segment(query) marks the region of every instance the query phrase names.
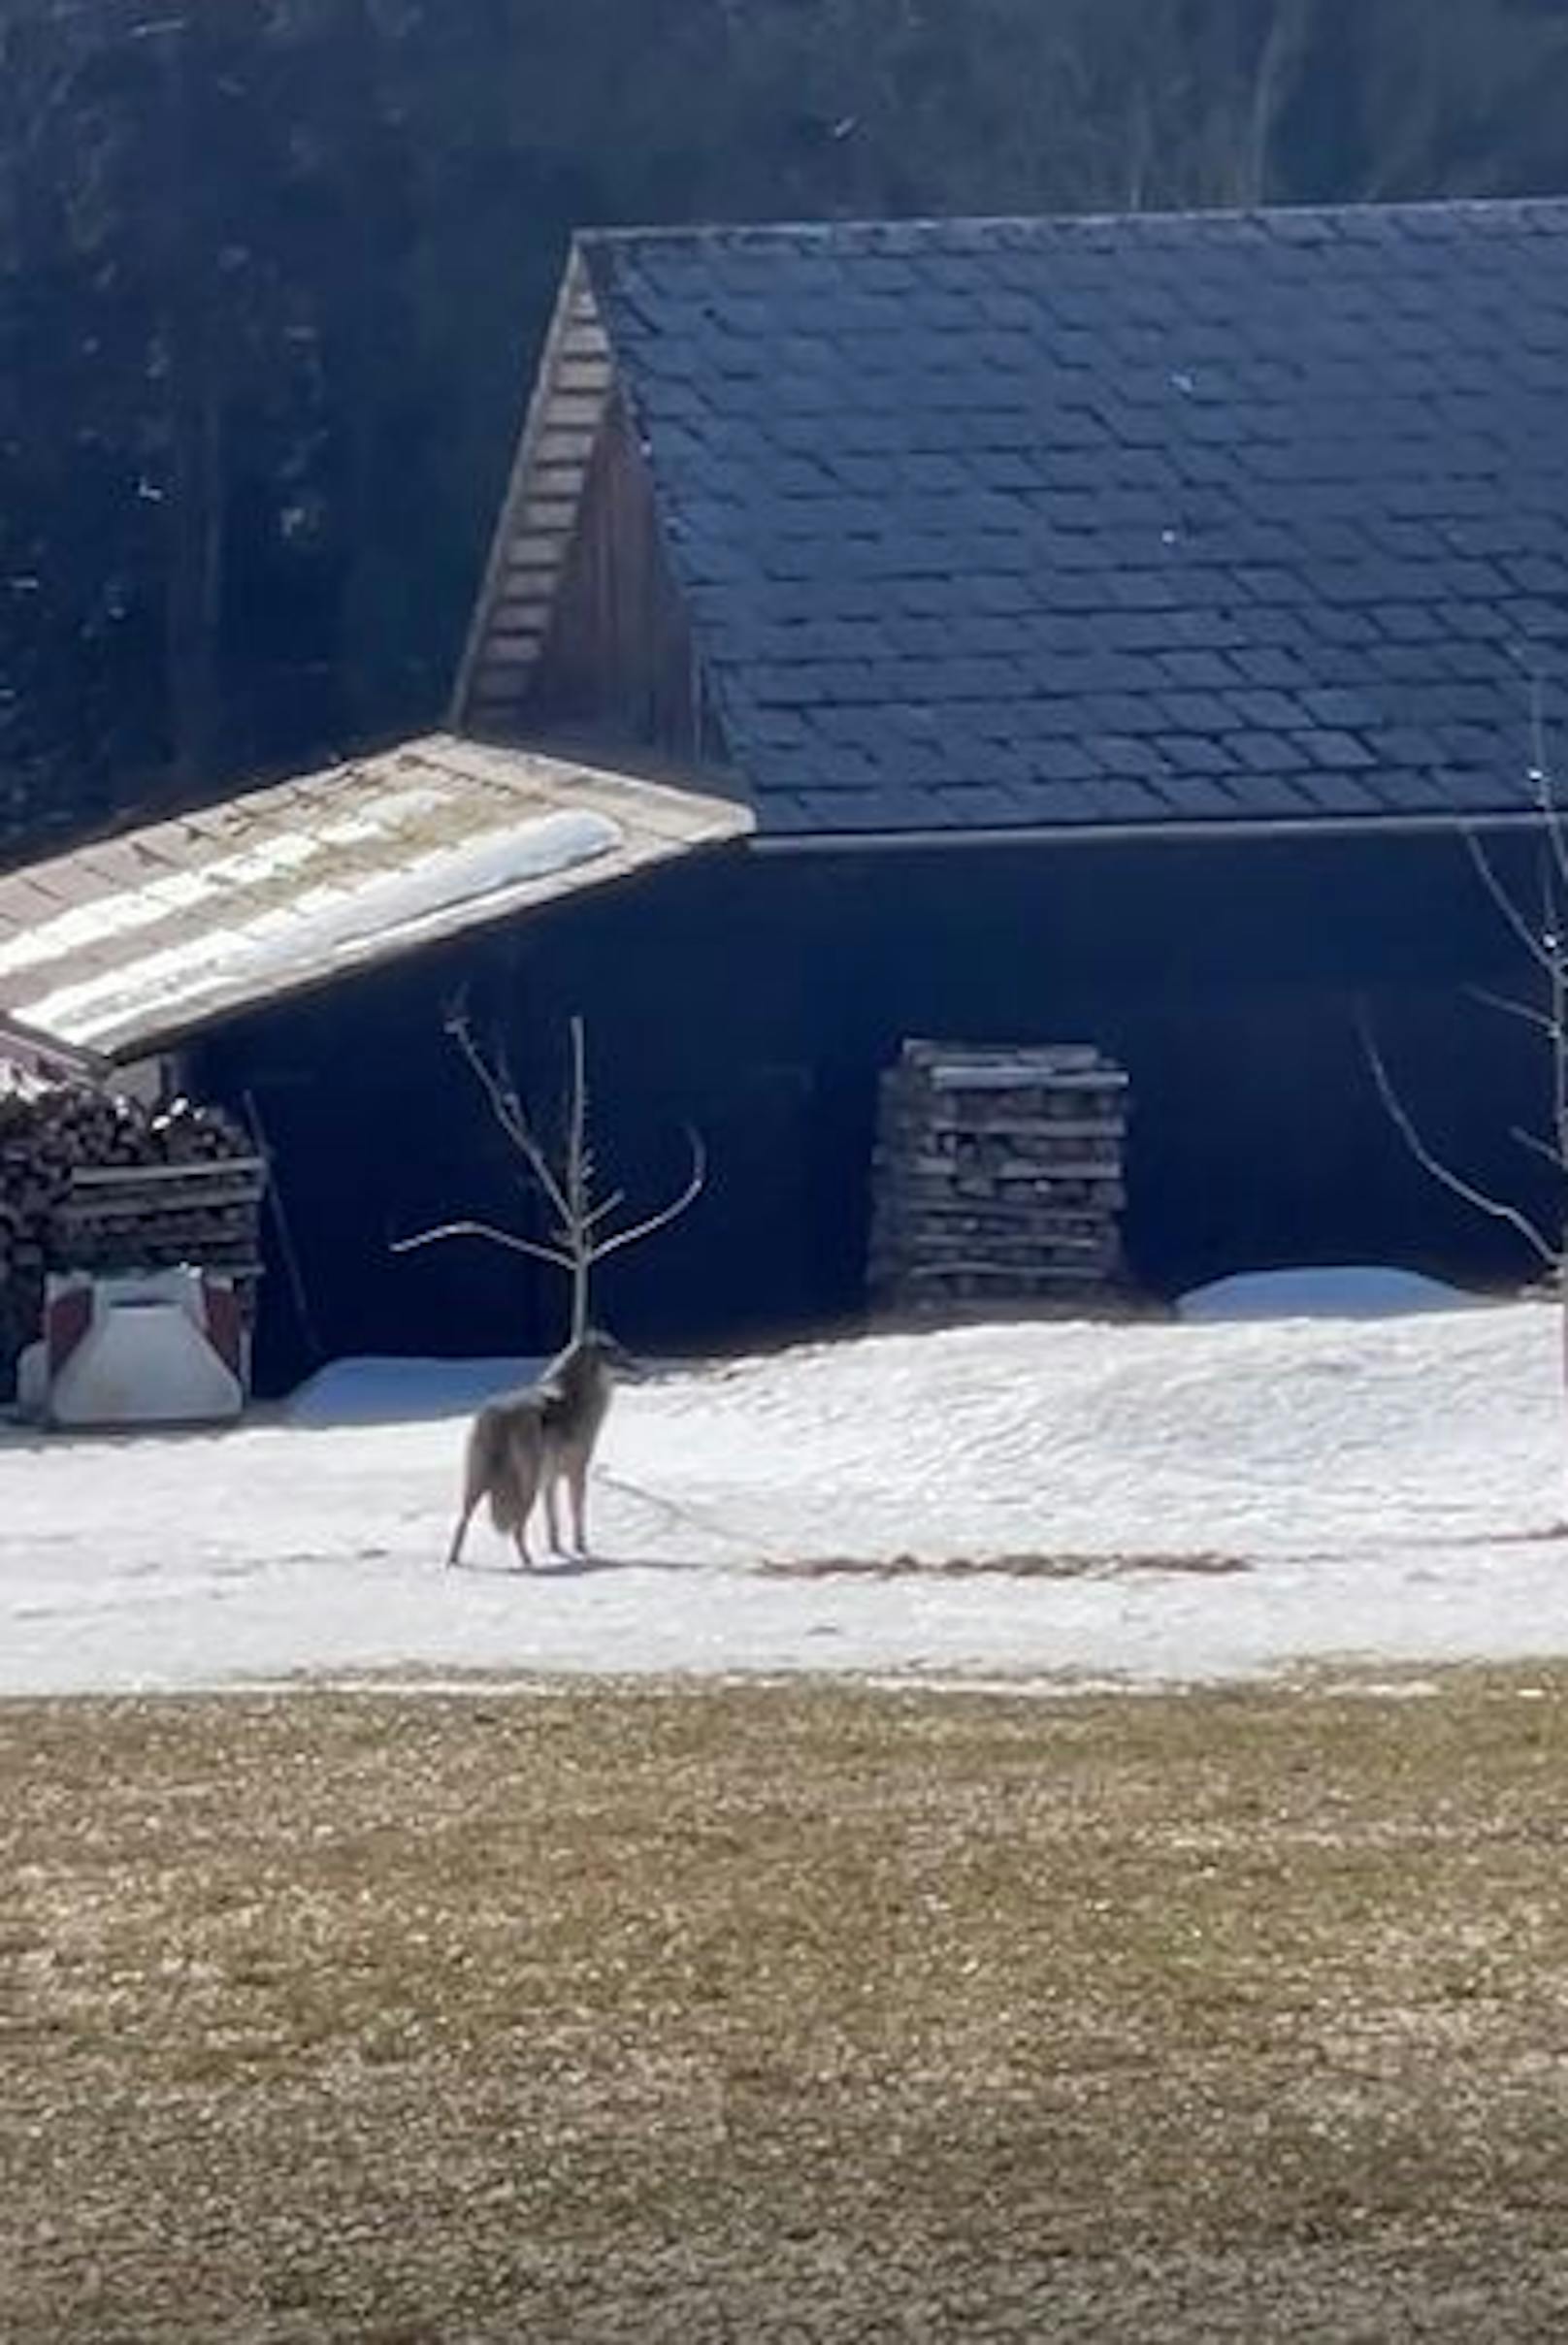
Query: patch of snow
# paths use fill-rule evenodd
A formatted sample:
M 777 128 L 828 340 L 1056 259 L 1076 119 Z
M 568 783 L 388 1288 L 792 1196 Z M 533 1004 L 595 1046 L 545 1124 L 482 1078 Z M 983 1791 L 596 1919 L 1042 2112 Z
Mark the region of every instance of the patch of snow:
M 437 811 L 448 802 L 445 791 L 426 785 L 415 785 L 397 790 L 365 795 L 349 811 L 312 824 L 312 835 L 327 846 L 363 844 L 381 838 Z
M 608 816 L 583 809 L 554 811 L 424 855 L 347 889 L 339 900 L 293 920 L 278 941 L 282 955 L 292 960 L 302 947 L 315 955 L 339 956 L 367 941 L 414 928 L 435 915 L 512 887 L 548 878 L 617 851 L 625 841 L 621 826 Z
M 461 1475 L 461 1410 L 517 1378 L 520 1361 L 349 1368 L 318 1380 L 291 1411 L 228 1433 L 62 1441 L 0 1431 L 0 1692 L 185 1688 L 390 1673 L 412 1682 L 485 1671 L 510 1682 L 585 1672 L 609 1675 L 848 1673 L 936 1683 L 1160 1686 L 1315 1667 L 1405 1672 L 1455 1660 L 1568 1656 L 1568 1527 L 1561 1521 L 1565 1429 L 1553 1312 L 1525 1303 L 1368 1321 L 1298 1319 L 1221 1325 L 1000 1325 L 820 1347 L 628 1387 L 610 1415 L 594 1506 L 599 1559 L 520 1574 L 488 1527 L 474 1525 L 469 1570 L 441 1569 Z M 1070 1574 L 1018 1574 L 1018 1559 L 1068 1559 Z M 881 1563 L 898 1571 L 803 1572 L 782 1566 Z M 1225 1573 L 1181 1568 L 1194 1554 L 1228 1560 Z
M 514 887 L 549 878 L 617 851 L 625 835 L 614 820 L 587 809 L 570 809 L 511 825 L 341 887 L 324 885 L 297 897 L 39 997 L 17 1008 L 36 1026 L 87 1043 L 113 1030 L 130 1014 L 174 1000 L 190 1005 L 228 986 L 239 972 L 251 979 L 305 966 L 326 968 L 384 944 L 392 935 L 408 938 L 450 911 Z M 53 937 L 47 953 L 27 945 L 0 948 L 0 975 L 6 950 L 32 951 L 32 959 L 52 958 L 106 930 L 105 905 L 96 903 L 31 932 L 34 946 Z M 229 885 L 262 855 L 302 864 L 322 851 L 322 838 L 308 833 L 208 865 L 196 875 L 207 894 L 215 875 Z M 172 910 L 147 889 L 107 902 L 107 931 L 150 925 Z M 90 916 L 89 931 L 66 929 Z
M 1232 1276 L 1183 1295 L 1177 1307 L 1179 1319 L 1193 1323 L 1320 1318 L 1364 1319 L 1476 1307 L 1482 1298 L 1406 1269 L 1375 1265 L 1345 1265 L 1287 1269 Z
M 359 843 L 391 834 L 442 806 L 444 795 L 426 786 L 389 793 L 359 806 L 352 814 L 274 833 L 186 870 L 111 893 L 29 928 L 0 947 L 0 975 L 11 975 L 73 954 L 84 944 L 161 924 L 211 896 L 240 894 L 299 870 L 335 845 Z
M 163 923 L 207 895 L 244 888 L 301 866 L 320 852 L 320 842 L 306 832 L 283 834 L 231 856 L 216 858 L 199 870 L 114 892 L 27 928 L 0 947 L 0 975 L 10 976 L 71 955 L 85 945 Z M 27 1012 L 42 1025 L 38 1012 Z
M 43 1096 L 51 1087 L 49 1082 L 33 1068 L 16 1059 L 0 1054 L 0 1097 L 14 1097 L 26 1100 Z
M 338 1361 L 317 1372 L 292 1394 L 281 1410 L 286 1421 L 305 1428 L 426 1420 L 472 1415 L 486 1398 L 533 1380 L 545 1363 L 541 1358 L 442 1360 L 408 1357 L 366 1357 Z

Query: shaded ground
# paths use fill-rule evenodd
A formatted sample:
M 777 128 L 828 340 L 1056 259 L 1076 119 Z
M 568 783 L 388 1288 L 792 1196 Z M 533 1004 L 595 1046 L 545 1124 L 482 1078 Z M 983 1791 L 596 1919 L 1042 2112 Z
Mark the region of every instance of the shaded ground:
M 6 1900 L 0 1914 L 0 2334 L 9 2340 L 971 2339 L 1550 2338 L 1568 2332 L 1567 1673 L 1451 1677 L 1424 1699 L 1353 1689 L 1051 1702 L 814 1688 L 574 1688 L 538 1697 L 300 1696 L 0 1707 Z

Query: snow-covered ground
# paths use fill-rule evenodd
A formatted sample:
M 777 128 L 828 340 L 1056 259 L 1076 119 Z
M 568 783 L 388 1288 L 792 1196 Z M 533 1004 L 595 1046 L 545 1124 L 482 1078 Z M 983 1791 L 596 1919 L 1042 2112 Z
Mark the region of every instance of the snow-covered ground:
M 1535 1304 L 1359 1318 L 1263 1317 L 1256 1288 L 1225 1318 L 1162 1326 L 1015 1326 L 848 1343 L 664 1379 L 621 1394 L 602 1451 L 594 1565 L 517 1574 L 488 1528 L 475 1528 L 468 1570 L 442 1571 L 467 1408 L 505 1369 L 372 1366 L 331 1374 L 289 1412 L 225 1435 L 65 1442 L 0 1432 L 0 1693 L 205 1687 L 292 1676 L 603 1673 L 848 1671 L 970 1678 L 1192 1680 L 1302 1664 L 1568 1654 L 1567 1450 L 1553 1315 Z

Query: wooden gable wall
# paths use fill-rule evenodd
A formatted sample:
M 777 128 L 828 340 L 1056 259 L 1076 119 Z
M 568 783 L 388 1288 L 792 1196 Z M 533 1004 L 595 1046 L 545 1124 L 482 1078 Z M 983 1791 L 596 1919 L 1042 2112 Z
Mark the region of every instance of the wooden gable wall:
M 611 400 L 612 367 L 607 339 L 578 256 L 573 254 L 562 282 L 456 683 L 450 714 L 451 731 L 498 739 L 515 739 L 574 534 L 583 486 Z
M 663 543 L 651 481 L 620 400 L 611 398 L 598 438 L 578 509 L 576 527 L 524 709 L 524 722 L 536 737 L 561 733 L 647 750 L 685 770 L 710 772 L 722 763 L 723 748 L 706 696 L 690 626 Z

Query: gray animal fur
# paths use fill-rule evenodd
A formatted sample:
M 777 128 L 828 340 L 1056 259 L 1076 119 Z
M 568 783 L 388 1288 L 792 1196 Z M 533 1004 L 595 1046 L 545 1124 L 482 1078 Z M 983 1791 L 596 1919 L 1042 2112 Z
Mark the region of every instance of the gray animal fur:
M 627 1358 L 614 1338 L 592 1328 L 556 1357 L 535 1384 L 497 1397 L 478 1410 L 468 1440 L 462 1507 L 447 1557 L 448 1568 L 458 1565 L 472 1515 L 485 1500 L 497 1531 L 512 1540 L 523 1568 L 532 1568 L 527 1528 L 537 1501 L 543 1496 L 547 1544 L 552 1551 L 560 1551 L 557 1491 L 564 1482 L 570 1502 L 574 1552 L 588 1554 L 587 1487 L 591 1461 L 609 1407 L 615 1371 Z

